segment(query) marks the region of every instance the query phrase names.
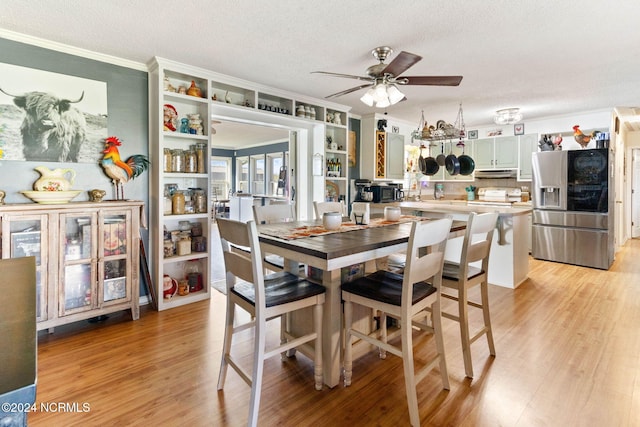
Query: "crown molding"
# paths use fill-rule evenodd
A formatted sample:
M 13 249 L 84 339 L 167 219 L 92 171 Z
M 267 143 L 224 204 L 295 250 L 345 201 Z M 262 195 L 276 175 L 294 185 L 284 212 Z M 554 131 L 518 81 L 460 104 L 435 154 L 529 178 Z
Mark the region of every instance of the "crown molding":
M 36 37 L 7 30 L 0 28 L 0 38 L 4 38 L 10 40 L 40 47 L 81 57 L 111 64 L 141 71 L 148 72 L 148 68 L 146 64 L 96 52 Z

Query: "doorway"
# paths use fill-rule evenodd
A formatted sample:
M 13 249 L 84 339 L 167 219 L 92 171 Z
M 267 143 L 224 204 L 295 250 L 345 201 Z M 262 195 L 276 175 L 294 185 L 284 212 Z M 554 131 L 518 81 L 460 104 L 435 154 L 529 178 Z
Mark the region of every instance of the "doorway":
M 640 149 L 634 148 L 632 151 L 632 177 L 631 184 L 632 182 L 631 191 L 631 237 L 636 238 L 640 237 Z

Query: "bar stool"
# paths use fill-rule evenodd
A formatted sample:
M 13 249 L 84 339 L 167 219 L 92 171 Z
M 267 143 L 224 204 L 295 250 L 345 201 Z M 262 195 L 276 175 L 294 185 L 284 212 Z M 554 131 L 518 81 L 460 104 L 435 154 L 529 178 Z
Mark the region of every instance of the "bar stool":
M 257 425 L 261 392 L 264 360 L 298 347 L 305 347 L 313 354 L 315 389 L 320 391 L 323 387 L 322 354 L 322 316 L 325 297 L 325 288 L 287 272 L 279 272 L 264 276 L 262 265 L 262 258 L 255 221 L 241 222 L 218 217 L 218 222 L 226 270 L 227 294 L 227 306 L 223 350 L 217 389 L 222 390 L 226 379 L 227 367 L 231 366 L 251 388 L 248 425 L 253 426 Z M 305 335 L 294 337 L 288 331 L 280 329 L 283 337 L 280 345 L 268 349 L 265 341 L 267 321 L 280 317 L 282 329 L 284 315 L 308 307 L 313 308 L 313 330 Z M 251 373 L 246 371 L 231 354 L 231 347 L 234 334 L 252 327 L 255 328 L 253 359 Z M 236 307 L 242 308 L 250 314 L 252 320 L 241 325 L 233 325 Z M 306 343 L 314 342 L 313 351 Z M 234 250 L 237 246 L 244 250 Z
M 488 295 L 488 267 L 493 235 L 498 217 L 498 213 L 486 213 L 482 214 L 470 213 L 462 245 L 462 250 L 459 262 L 453 262 L 445 261 L 443 270 L 442 283 L 444 288 L 456 290 L 455 296 L 446 292 L 442 292 L 442 297 L 458 301 L 458 315 L 442 311 L 442 316 L 459 322 L 466 377 L 473 378 L 473 372 L 470 345 L 483 335 L 486 335 L 491 356 L 496 355 L 491 325 Z M 484 326 L 472 336 L 470 336 L 469 325 L 468 306 L 481 309 L 483 313 Z M 468 300 L 468 290 L 480 284 L 481 298 L 481 303 Z
M 350 386 L 352 379 L 352 342 L 354 336 L 380 348 L 381 359 L 389 352 L 403 359 L 406 394 L 411 425 L 420 426 L 416 384 L 424 378 L 438 364 L 444 389 L 450 389 L 446 363 L 440 312 L 440 291 L 445 248 L 452 223 L 451 218 L 427 222 L 413 222 L 407 250 L 406 266 L 402 275 L 382 270 L 342 285 L 342 298 L 344 302 L 345 329 L 344 378 L 345 386 Z M 414 327 L 434 333 L 437 354 L 416 372 L 414 360 L 412 337 Z M 381 312 L 380 331 L 369 334 L 355 329 L 353 322 L 353 303 Z M 387 343 L 387 333 L 386 316 L 390 316 L 398 320 L 401 336 L 401 348 Z M 432 326 L 413 320 L 427 308 L 431 311 Z

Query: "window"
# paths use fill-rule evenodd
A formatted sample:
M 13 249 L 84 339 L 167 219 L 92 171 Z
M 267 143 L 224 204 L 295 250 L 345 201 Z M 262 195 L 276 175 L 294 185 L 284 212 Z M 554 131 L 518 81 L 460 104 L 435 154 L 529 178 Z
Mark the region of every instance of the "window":
M 265 194 L 265 155 L 255 155 L 250 157 L 251 170 L 250 173 L 252 177 L 252 183 L 250 191 L 256 194 Z
M 212 157 L 210 166 L 211 176 L 212 196 L 212 200 L 221 199 L 226 199 L 230 191 L 231 175 L 231 158 Z
M 280 183 L 280 171 L 283 165 L 283 153 L 269 153 L 267 156 L 268 163 L 267 164 L 267 173 L 269 177 L 268 188 L 268 195 L 285 195 L 286 189 L 286 175 Z
M 250 192 L 249 183 L 249 157 L 238 157 L 236 160 L 236 192 Z

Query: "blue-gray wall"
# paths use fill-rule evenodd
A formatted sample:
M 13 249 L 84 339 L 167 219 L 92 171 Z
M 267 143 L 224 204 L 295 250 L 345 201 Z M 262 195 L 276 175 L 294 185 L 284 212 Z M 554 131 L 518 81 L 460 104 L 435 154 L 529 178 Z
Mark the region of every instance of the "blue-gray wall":
M 125 158 L 133 154 L 148 154 L 148 74 L 144 72 L 34 46 L 0 38 L 0 62 L 106 82 L 108 101 L 108 134 L 117 136 L 124 143 L 120 149 L 121 155 Z M 32 185 L 41 175 L 33 169 L 37 166 L 43 165 L 51 168 L 73 168 L 77 175 L 73 189 L 84 190 L 99 188 L 107 191 L 107 199 L 114 198 L 111 181 L 103 172 L 102 168 L 99 164 L 79 163 L 56 163 L 0 160 L 0 188 L 7 193 L 5 203 L 30 203 L 29 199 L 18 192 L 32 189 Z M 125 185 L 125 198 L 148 201 L 148 191 L 149 173 L 144 174 Z M 78 201 L 87 200 L 89 196 L 83 192 L 74 200 Z M 0 87 L 8 86 L 0 75 Z
M 108 134 L 116 136 L 122 140 L 121 155 L 126 158 L 133 154 L 148 155 L 148 73 L 26 44 L 0 38 L 0 62 L 106 82 L 108 99 Z M 87 190 L 98 188 L 107 191 L 107 199 L 114 199 L 111 181 L 104 173 L 100 164 L 80 163 L 56 163 L 0 160 L 0 188 L 6 192 L 5 203 L 32 203 L 18 191 L 32 189 L 33 184 L 41 175 L 33 169 L 41 164 L 50 168 L 72 168 L 77 174 L 73 190 Z M 141 200 L 148 204 L 149 172 L 145 173 L 125 185 L 125 198 Z M 74 200 L 80 201 L 89 199 L 87 193 L 83 192 Z M 144 243 L 148 248 L 148 234 L 143 230 L 142 236 Z M 0 77 L 0 87 L 6 86 L 2 75 Z

